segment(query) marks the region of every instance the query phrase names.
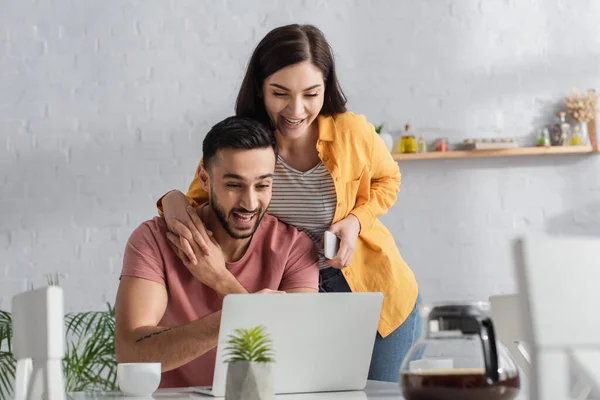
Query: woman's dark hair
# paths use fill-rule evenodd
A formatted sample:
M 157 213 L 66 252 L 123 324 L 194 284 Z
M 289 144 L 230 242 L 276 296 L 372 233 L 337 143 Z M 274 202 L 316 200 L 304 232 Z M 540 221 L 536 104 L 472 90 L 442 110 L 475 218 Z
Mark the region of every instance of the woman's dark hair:
M 293 24 L 272 29 L 262 40 L 255 49 L 252 55 L 236 101 L 236 115 L 255 119 L 269 126 L 272 125 L 265 108 L 262 92 L 263 83 L 265 79 L 282 68 L 304 61 L 309 61 L 322 71 L 325 83 L 324 102 L 320 115 L 329 115 L 346 112 L 346 98 L 338 82 L 332 49 L 321 31 L 314 26 Z
M 209 165 L 219 150 L 228 148 L 248 150 L 268 148 L 272 148 L 277 159 L 278 150 L 273 132 L 265 125 L 254 119 L 235 116 L 231 116 L 218 123 L 213 126 L 204 139 L 203 144 L 203 163 L 208 172 Z

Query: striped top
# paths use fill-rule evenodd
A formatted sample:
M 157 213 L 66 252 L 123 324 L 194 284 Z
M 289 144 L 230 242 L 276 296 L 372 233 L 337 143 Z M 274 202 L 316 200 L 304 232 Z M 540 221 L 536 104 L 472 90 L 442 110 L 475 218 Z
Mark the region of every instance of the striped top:
M 318 164 L 310 170 L 303 172 L 296 170 L 289 165 L 279 156 L 274 175 L 274 183 L 272 187 L 272 200 L 266 212 L 277 217 L 280 221 L 294 226 L 308 235 L 319 249 L 319 268 L 330 267 L 324 263 L 323 249 L 319 246 L 324 233 L 330 226 L 336 209 L 336 194 L 333 180 L 329 172 L 322 162 Z

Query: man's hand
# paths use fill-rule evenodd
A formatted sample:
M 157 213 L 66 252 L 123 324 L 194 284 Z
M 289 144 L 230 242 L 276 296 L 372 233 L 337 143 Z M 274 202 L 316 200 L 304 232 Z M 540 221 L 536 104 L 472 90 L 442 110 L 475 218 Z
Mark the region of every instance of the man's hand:
M 190 235 L 184 234 L 185 239 L 190 243 L 196 259 L 198 263 L 184 262 L 184 264 L 190 271 L 194 277 L 206 285 L 216 290 L 219 283 L 226 279 L 231 275 L 227 269 L 221 248 L 214 238 L 207 232 L 198 214 L 196 209 L 188 206 L 187 211 L 189 218 L 188 226 L 186 227 L 176 219 L 172 221 L 173 226 L 179 231 L 188 231 Z M 180 242 L 180 237 L 168 231 L 167 236 L 171 246 L 178 256 L 182 259 L 182 250 L 175 244 Z M 207 250 L 208 248 L 208 254 L 200 248 L 200 243 L 204 243 Z

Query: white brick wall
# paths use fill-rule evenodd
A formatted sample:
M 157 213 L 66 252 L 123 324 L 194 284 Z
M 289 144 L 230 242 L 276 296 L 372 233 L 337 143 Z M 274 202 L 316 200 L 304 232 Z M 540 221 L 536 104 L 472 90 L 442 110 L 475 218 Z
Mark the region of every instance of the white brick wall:
M 559 101 L 572 88 L 600 87 L 600 1 L 523 0 L 353 1 L 244 0 L 226 1 L 124 1 L 114 2 L 63 0 L 48 2 L 0 0 L 0 308 L 8 308 L 13 294 L 32 284 L 43 284 L 45 274 L 60 272 L 69 310 L 103 308 L 103 302 L 114 300 L 123 248 L 129 233 L 143 220 L 155 215 L 154 200 L 170 188 L 186 189 L 200 155 L 201 141 L 208 127 L 230 114 L 246 61 L 258 40 L 273 26 L 294 22 L 310 22 L 322 27 L 336 52 L 341 81 L 353 110 L 398 130 L 406 121 L 431 138 L 443 135 L 457 142 L 469 136 L 512 135 L 524 138 L 541 123 L 550 122 Z M 425 300 L 480 298 L 514 288 L 509 240 L 516 235 L 541 230 L 555 233 L 600 234 L 600 157 L 571 156 L 565 157 L 454 160 L 401 163 L 404 181 L 398 202 L 383 220 L 394 234 L 404 256 L 417 273 Z

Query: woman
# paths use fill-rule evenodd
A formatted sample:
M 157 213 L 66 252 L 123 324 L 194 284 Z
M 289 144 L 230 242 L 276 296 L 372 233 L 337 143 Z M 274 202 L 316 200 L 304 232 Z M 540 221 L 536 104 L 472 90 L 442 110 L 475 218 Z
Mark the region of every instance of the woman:
M 400 364 L 413 342 L 420 336 L 421 322 L 417 307 L 420 301 L 417 284 L 413 273 L 401 257 L 391 234 L 377 218 L 385 213 L 395 202 L 400 182 L 399 168 L 369 122 L 363 117 L 346 111 L 346 100 L 337 79 L 332 51 L 321 31 L 311 25 L 289 25 L 274 29 L 258 44 L 252 56 L 236 102 L 236 115 L 255 118 L 273 128 L 279 150 L 279 154 L 268 212 L 283 221 L 305 231 L 319 248 L 324 233 L 327 229 L 340 238 L 340 249 L 332 260 L 325 259 L 320 249 L 320 268 L 321 292 L 383 292 L 384 298 L 368 379 L 398 382 Z M 190 222 L 186 209 L 188 202 L 197 204 L 208 198 L 194 178 L 186 197 L 179 191 L 168 192 L 159 203 L 173 233 L 181 235 L 171 243 L 192 260 L 194 255 L 181 230 L 170 221 Z

